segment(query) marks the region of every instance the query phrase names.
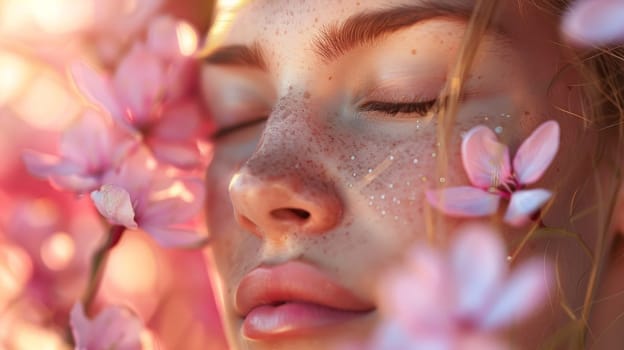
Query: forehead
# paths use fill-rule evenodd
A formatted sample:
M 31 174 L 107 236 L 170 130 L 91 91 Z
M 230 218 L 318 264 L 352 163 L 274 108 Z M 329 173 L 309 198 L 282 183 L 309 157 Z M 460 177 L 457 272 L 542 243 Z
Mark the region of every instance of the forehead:
M 279 41 L 282 37 L 296 38 L 302 42 L 309 41 L 324 27 L 340 24 L 347 18 L 356 14 L 388 9 L 403 6 L 444 6 L 469 9 L 474 5 L 472 0 L 352 0 L 243 0 L 238 2 L 228 1 L 221 1 L 217 18 L 209 36 L 210 46 L 234 43 L 247 43 L 253 40 Z

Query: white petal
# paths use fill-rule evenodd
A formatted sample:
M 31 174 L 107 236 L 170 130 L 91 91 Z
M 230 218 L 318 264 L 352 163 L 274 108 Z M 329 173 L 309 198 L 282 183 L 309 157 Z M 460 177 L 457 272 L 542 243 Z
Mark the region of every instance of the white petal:
M 454 281 L 455 280 L 459 314 L 466 317 L 477 316 L 499 284 L 507 269 L 505 246 L 501 238 L 487 226 L 479 225 L 472 225 L 462 230 L 452 246 L 451 255 L 451 261 Z
M 461 154 L 464 167 L 469 178 L 472 184 L 480 188 L 486 189 L 492 186 L 496 186 L 506 180 L 511 174 L 511 169 L 509 151 L 507 146 L 498 142 L 496 134 L 488 128 L 480 125 L 469 130 L 464 137 L 461 147 Z
M 513 167 L 519 182 L 522 184 L 532 184 L 538 180 L 548 168 L 557 153 L 559 146 L 560 131 L 558 123 L 554 121 L 547 121 L 539 126 L 522 144 L 519 148 L 513 160 Z
M 516 269 L 511 277 L 501 290 L 491 306 L 488 312 L 481 321 L 481 325 L 483 329 L 492 330 L 499 329 L 507 326 L 514 322 L 520 322 L 540 307 L 548 296 L 550 286 L 552 285 L 552 267 L 542 259 L 535 259 L 526 262 Z
M 530 217 L 538 211 L 548 200 L 552 196 L 551 192 L 543 189 L 534 189 L 530 190 L 523 190 L 517 191 L 512 194 L 510 202 L 503 220 L 510 225 L 518 227 L 523 225 L 530 221 Z
M 478 188 L 465 186 L 453 187 L 426 192 L 426 196 L 429 203 L 434 207 L 448 215 L 459 217 L 479 217 L 491 215 L 497 211 L 499 204 L 500 196 L 496 194 L 487 192 Z
M 112 225 L 120 225 L 132 229 L 137 228 L 137 224 L 134 219 L 135 214 L 129 193 L 123 188 L 118 185 L 102 185 L 100 189 L 92 192 L 91 197 L 99 213 L 107 219 Z

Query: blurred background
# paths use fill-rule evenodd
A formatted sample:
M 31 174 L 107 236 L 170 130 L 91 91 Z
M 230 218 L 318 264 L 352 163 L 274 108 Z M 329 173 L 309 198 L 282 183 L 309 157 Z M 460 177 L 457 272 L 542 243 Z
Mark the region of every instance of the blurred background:
M 90 256 L 100 241 L 105 228 L 88 198 L 55 190 L 46 181 L 32 177 L 26 170 L 21 159 L 22 150 L 29 149 L 50 153 L 56 151 L 61 133 L 83 112 L 84 104 L 69 80 L 67 64 L 84 59 L 104 69 L 111 69 L 133 41 L 144 36 L 147 23 L 156 16 L 167 15 L 185 20 L 199 35 L 181 28 L 178 34 L 199 42 L 211 23 L 214 5 L 210 0 L 0 0 L 0 350 L 52 350 L 69 348 L 65 341 L 69 310 L 85 288 Z M 144 342 L 157 341 L 164 349 L 226 349 L 205 263 L 199 250 L 162 249 L 141 231 L 126 235 L 112 253 L 105 272 L 97 303 L 129 305 L 150 328 Z

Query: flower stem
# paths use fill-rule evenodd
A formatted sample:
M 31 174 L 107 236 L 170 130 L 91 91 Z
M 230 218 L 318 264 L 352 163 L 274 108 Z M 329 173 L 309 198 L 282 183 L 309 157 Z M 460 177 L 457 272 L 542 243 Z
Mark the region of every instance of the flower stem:
M 95 252 L 92 257 L 88 282 L 87 287 L 83 295 L 82 300 L 83 306 L 86 314 L 89 315 L 91 307 L 99 289 L 107 259 L 110 252 L 119 242 L 126 228 L 122 226 L 112 226 L 109 231 L 105 241 Z

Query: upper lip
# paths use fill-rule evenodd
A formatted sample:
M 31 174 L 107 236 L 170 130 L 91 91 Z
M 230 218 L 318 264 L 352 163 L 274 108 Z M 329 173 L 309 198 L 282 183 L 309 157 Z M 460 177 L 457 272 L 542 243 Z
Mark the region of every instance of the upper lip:
M 236 311 L 242 316 L 246 316 L 253 308 L 263 305 L 274 305 L 287 302 L 303 302 L 316 304 L 340 310 L 365 312 L 372 310 L 374 307 L 334 281 L 316 268 L 308 264 L 298 261 L 291 261 L 280 265 L 272 266 L 261 266 L 253 270 L 242 279 L 237 288 L 235 298 Z

